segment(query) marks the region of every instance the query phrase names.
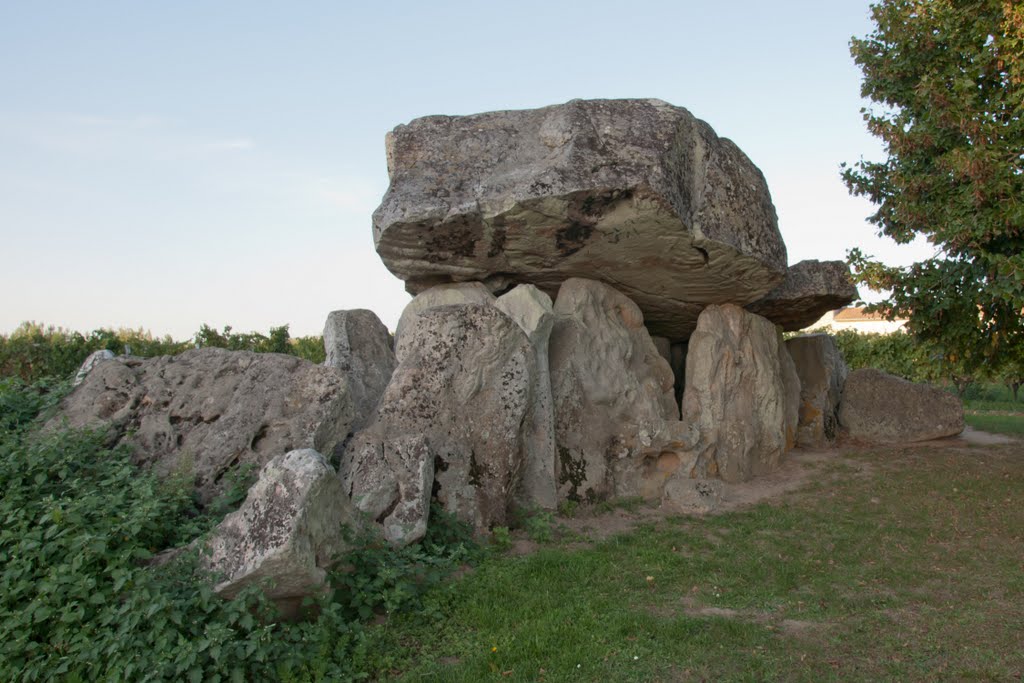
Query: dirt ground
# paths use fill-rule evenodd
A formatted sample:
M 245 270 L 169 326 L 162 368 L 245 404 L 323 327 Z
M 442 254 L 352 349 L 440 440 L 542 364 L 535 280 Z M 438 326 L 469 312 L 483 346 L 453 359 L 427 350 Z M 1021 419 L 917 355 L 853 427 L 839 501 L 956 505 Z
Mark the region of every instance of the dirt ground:
M 867 447 L 840 444 L 837 448 L 825 450 L 795 449 L 786 454 L 780 468 L 771 474 L 740 483 L 724 483 L 721 502 L 712 514 L 722 514 L 779 498 L 812 482 L 830 478 L 869 475 L 872 470 L 871 465 L 848 456 L 852 453 L 865 451 Z M 677 512 L 667 513 L 652 502 L 618 506 L 580 506 L 572 516 L 554 515 L 554 525 L 560 537 L 569 541 L 569 547 L 583 547 L 630 531 L 642 525 L 656 523 L 666 518 L 680 516 Z M 903 445 L 899 448 L 925 449 L 937 447 L 951 449 L 1010 444 L 1018 440 L 1007 436 L 976 430 L 968 426 L 959 436 L 943 439 Z M 525 531 L 519 529 L 513 533 L 511 553 L 515 555 L 530 554 L 542 545 L 531 540 Z

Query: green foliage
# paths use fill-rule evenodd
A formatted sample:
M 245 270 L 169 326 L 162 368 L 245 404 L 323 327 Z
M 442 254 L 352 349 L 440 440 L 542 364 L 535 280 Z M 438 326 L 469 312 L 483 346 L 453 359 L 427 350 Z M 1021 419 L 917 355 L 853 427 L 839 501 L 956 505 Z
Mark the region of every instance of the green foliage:
M 191 340 L 178 342 L 168 336 L 157 338 L 143 330 L 122 329 L 118 330 L 100 329 L 84 334 L 27 321 L 10 335 L 0 335 L 0 377 L 18 377 L 27 382 L 34 382 L 45 377 L 70 377 L 92 352 L 105 349 L 119 355 L 129 353 L 134 356 L 147 357 L 177 354 L 197 346 L 209 346 L 228 349 L 290 354 L 318 364 L 325 360 L 322 336 L 290 338 L 288 325 L 271 328 L 267 336 L 257 332 L 235 333 L 229 325 L 219 331 L 204 324 Z
M 1024 201 L 1024 72 L 1024 10 L 1020 4 L 1003 0 L 882 0 L 871 6 L 876 29 L 871 35 L 851 42 L 851 53 L 863 72 L 862 94 L 875 104 L 863 112 L 869 131 L 883 142 L 888 157 L 879 163 L 863 160 L 842 172 L 851 193 L 867 197 L 879 207 L 871 219 L 881 234 L 903 244 L 923 235 L 937 248 L 935 257 L 903 268 L 885 266 L 854 248 L 849 256 L 856 278 L 865 285 L 891 295 L 875 309 L 909 317 L 909 329 L 966 374 L 995 367 L 1024 347 Z
M 126 448 L 107 449 L 100 434 L 66 432 L 38 433 L 36 418 L 61 397 L 61 386 L 48 382 L 29 386 L 19 379 L 0 380 L 0 577 L 0 681 L 78 680 L 83 681 L 342 681 L 362 679 L 383 660 L 372 645 L 377 634 L 365 628 L 362 616 L 382 610 L 436 619 L 440 604 L 423 596 L 458 565 L 477 557 L 464 526 L 438 512 L 424 542 L 399 551 L 373 541 L 359 545 L 348 559 L 353 572 L 340 576 L 332 591 L 307 606 L 313 618 L 301 623 L 282 622 L 256 586 L 231 601 L 213 595 L 210 579 L 197 570 L 197 550 L 184 550 L 175 561 L 152 564 L 156 552 L 184 545 L 209 528 L 216 518 L 198 512 L 185 481 L 164 481 L 133 466 Z M 232 490 L 236 500 L 246 483 L 240 480 Z

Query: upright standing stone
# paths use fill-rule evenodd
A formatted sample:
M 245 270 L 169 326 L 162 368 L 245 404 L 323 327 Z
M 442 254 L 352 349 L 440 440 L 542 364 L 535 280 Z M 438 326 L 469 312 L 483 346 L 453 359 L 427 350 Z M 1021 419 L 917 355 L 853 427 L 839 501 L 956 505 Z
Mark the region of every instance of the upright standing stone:
M 533 283 L 552 296 L 568 278 L 583 277 L 608 282 L 637 303 L 652 333 L 681 341 L 689 335 L 705 303 L 754 302 L 782 282 L 786 269 L 786 253 L 764 176 L 738 148 L 685 110 L 658 100 L 574 100 L 569 103 L 532 110 L 495 112 L 459 117 L 430 115 L 394 129 L 386 139 L 390 187 L 374 215 L 374 243 L 385 265 L 415 293 L 444 282 L 483 281 L 495 291 L 516 282 Z
M 97 364 L 106 361 L 115 359 L 115 354 L 107 349 L 101 349 L 90 354 L 81 365 L 75 376 L 72 386 L 76 387 L 81 384 Z
M 826 448 L 831 446 L 837 436 L 838 420 L 837 413 L 848 370 L 841 353 L 830 335 L 820 333 L 791 338 L 786 343 L 800 380 L 801 390 L 797 445 L 806 448 Z
M 401 315 L 396 327 L 395 340 L 395 347 L 398 360 L 402 360 L 399 340 L 404 330 L 411 325 L 417 316 L 426 311 L 441 306 L 463 304 L 492 304 L 496 299 L 487 287 L 478 282 L 462 282 L 453 284 L 442 284 L 423 291 L 416 295 L 406 306 Z
M 525 506 L 553 509 L 557 506 L 555 462 L 555 443 L 554 414 L 549 367 L 549 340 L 554 321 L 551 298 L 532 285 L 520 285 L 497 299 L 496 307 L 507 315 L 521 327 L 532 345 L 536 362 L 536 374 L 533 384 L 533 398 L 527 418 L 528 428 L 525 437 L 525 467 L 520 495 L 520 503 Z
M 668 364 L 657 351 L 643 323 L 643 314 L 628 297 L 600 282 L 573 277 L 562 285 L 554 306 L 556 318 L 551 337 L 550 361 L 555 413 L 559 496 L 575 500 L 595 500 L 621 494 L 623 488 L 635 493 L 645 457 L 672 422 L 678 424 L 678 411 L 673 394 L 673 376 Z
M 399 363 L 381 401 L 374 421 L 351 440 L 342 458 L 341 475 L 347 492 L 362 511 L 375 513 L 394 543 L 413 543 L 426 527 L 415 519 L 418 502 L 431 492 L 444 508 L 482 532 L 495 525 L 507 525 L 509 510 L 525 469 L 523 433 L 531 402 L 531 380 L 536 374 L 534 349 L 520 327 L 492 304 L 465 304 L 436 307 L 420 314 L 398 336 Z M 427 486 L 428 459 L 432 465 L 432 484 Z M 403 509 L 401 520 L 388 511 Z M 372 491 L 382 492 L 383 499 L 375 500 Z
M 801 381 L 794 362 L 785 343 L 780 334 L 778 343 L 780 368 L 784 391 L 784 420 L 783 431 L 785 435 L 786 451 L 792 450 L 796 446 L 801 400 Z
M 784 389 L 779 360 L 779 334 L 772 323 L 737 306 L 728 304 L 721 306 L 708 306 L 701 315 L 696 330 L 689 340 L 686 373 L 686 385 L 683 398 L 683 422 L 698 426 L 700 435 L 696 473 L 701 476 L 719 477 L 728 482 L 743 481 L 775 470 L 786 447 L 784 428 Z
M 323 334 L 326 356 L 325 365 L 336 368 L 346 374 L 353 406 L 353 431 L 359 430 L 368 422 L 388 383 L 397 363 L 391 344 L 390 334 L 385 326 L 373 312 L 364 309 L 334 311 L 328 315 Z

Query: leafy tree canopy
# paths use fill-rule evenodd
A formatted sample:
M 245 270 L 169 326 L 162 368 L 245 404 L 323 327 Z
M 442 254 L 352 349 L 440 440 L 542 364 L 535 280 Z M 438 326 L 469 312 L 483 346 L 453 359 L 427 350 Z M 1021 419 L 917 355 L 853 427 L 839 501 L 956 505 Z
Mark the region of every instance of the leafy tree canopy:
M 911 331 L 940 350 L 949 360 L 973 369 L 996 362 L 1024 344 L 1021 313 L 1024 308 L 1024 16 L 1024 5 L 1018 0 L 881 0 L 870 7 L 876 28 L 867 38 L 851 40 L 851 53 L 863 72 L 862 94 L 873 103 L 862 111 L 869 131 L 883 142 L 888 157 L 881 162 L 863 161 L 843 169 L 843 178 L 852 194 L 868 197 L 879 208 L 869 219 L 883 235 L 904 244 L 923 234 L 936 248 L 934 257 L 905 268 L 887 266 L 854 248 L 848 256 L 857 280 L 871 288 L 892 293 L 877 308 L 908 318 Z

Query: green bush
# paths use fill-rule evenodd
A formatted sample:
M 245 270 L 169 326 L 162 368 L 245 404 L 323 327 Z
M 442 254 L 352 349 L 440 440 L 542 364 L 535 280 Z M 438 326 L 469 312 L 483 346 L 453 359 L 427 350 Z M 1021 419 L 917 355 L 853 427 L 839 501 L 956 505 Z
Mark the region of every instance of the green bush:
M 190 488 L 182 481 L 164 481 L 132 465 L 127 448 L 106 448 L 99 434 L 67 432 L 39 433 L 37 417 L 61 397 L 60 387 L 50 382 L 28 385 L 16 378 L 0 381 L 0 537 L 0 681 L 68 680 L 73 681 L 253 681 L 360 680 L 381 661 L 373 646 L 375 631 L 364 626 L 365 618 L 379 612 L 423 611 L 425 594 L 459 564 L 475 557 L 466 532 L 441 513 L 423 543 L 398 551 L 376 542 L 360 545 L 345 561 L 351 571 L 338 575 L 334 588 L 321 601 L 309 603 L 310 620 L 299 623 L 282 623 L 256 586 L 231 601 L 213 595 L 210 579 L 196 570 L 197 551 L 184 551 L 178 559 L 161 565 L 150 562 L 159 550 L 181 546 L 210 528 L 217 518 L 197 512 Z
M 0 377 L 18 377 L 27 382 L 33 382 L 45 377 L 70 377 L 92 352 L 105 349 L 119 355 L 127 353 L 141 357 L 151 357 L 177 354 L 192 348 L 209 346 L 228 349 L 291 354 L 318 364 L 326 360 L 322 337 L 314 336 L 291 338 L 287 325 L 271 328 L 267 336 L 257 332 L 237 333 L 228 325 L 219 331 L 204 324 L 191 340 L 175 341 L 169 336 L 158 338 L 143 330 L 119 329 L 97 329 L 85 334 L 32 322 L 25 322 L 9 335 L 0 335 Z

